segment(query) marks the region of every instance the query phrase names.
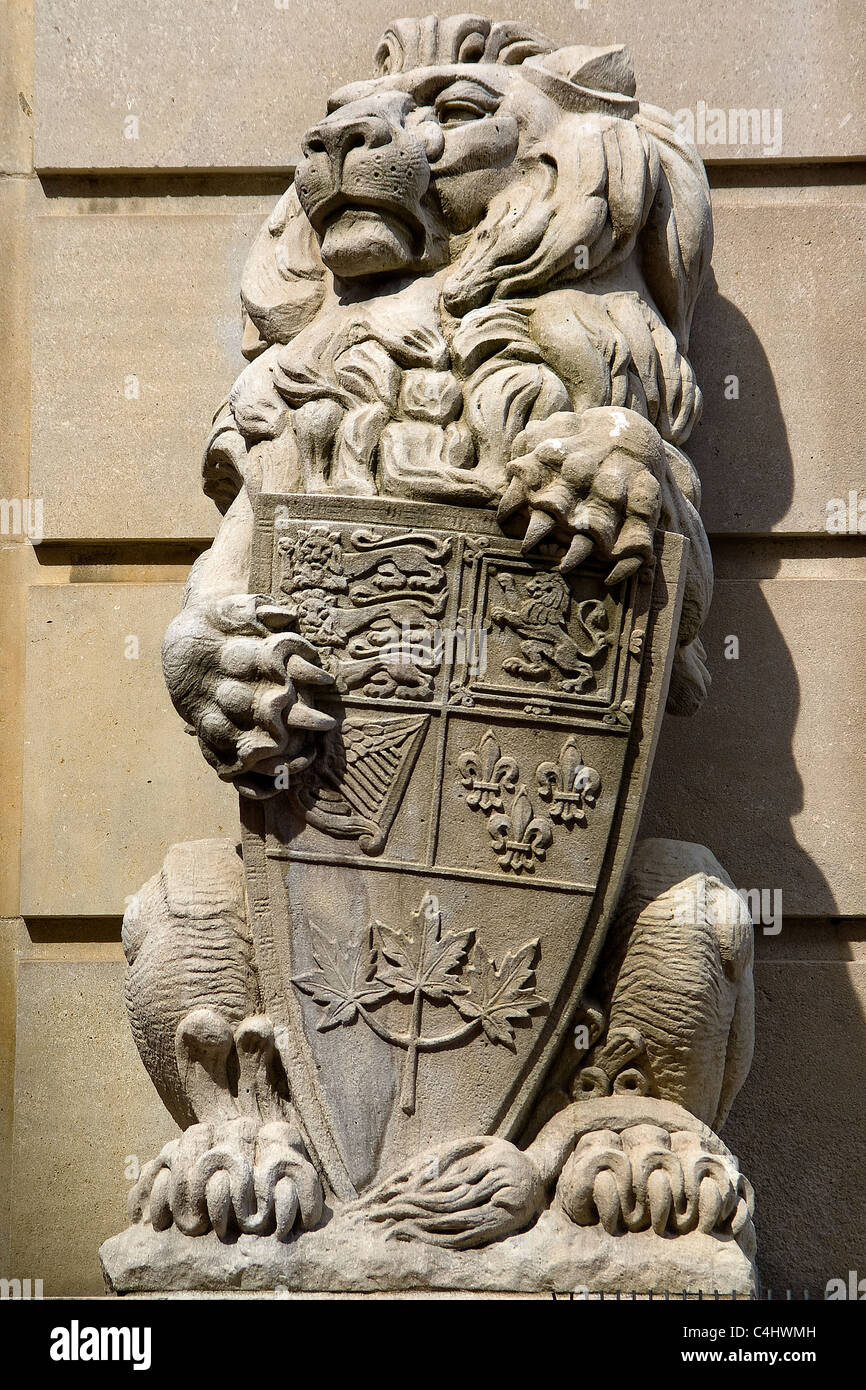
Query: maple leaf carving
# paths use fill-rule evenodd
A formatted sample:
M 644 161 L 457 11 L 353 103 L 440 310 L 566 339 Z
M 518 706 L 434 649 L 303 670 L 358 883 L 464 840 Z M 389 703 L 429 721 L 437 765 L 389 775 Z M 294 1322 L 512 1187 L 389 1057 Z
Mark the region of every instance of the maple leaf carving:
M 347 1026 L 355 1022 L 361 1005 L 366 1006 L 380 1001 L 394 992 L 376 973 L 376 953 L 373 949 L 369 930 L 364 932 L 343 950 L 311 921 L 310 926 L 313 945 L 313 956 L 318 969 L 292 978 L 295 985 L 319 1004 L 327 1007 L 317 1023 L 317 1031 L 324 1031 L 340 1025 Z
M 534 963 L 540 945 L 537 939 L 506 955 L 499 968 L 475 940 L 475 929 L 443 933 L 437 897 L 427 892 L 413 915 L 413 935 L 376 921 L 346 946 L 338 945 L 314 923 L 310 923 L 315 970 L 293 978 L 294 985 L 325 1009 L 316 1026 L 319 1031 L 352 1024 L 360 1017 L 385 1042 L 406 1050 L 399 1103 L 406 1114 L 415 1114 L 419 1052 L 466 1040 L 480 1028 L 487 1039 L 516 1051 L 514 1023 L 527 1018 L 530 1010 L 547 1005 L 547 1000 L 536 991 Z M 424 1001 L 451 1003 L 465 1022 L 450 1034 L 425 1035 L 422 1028 Z M 387 1019 L 377 1016 L 376 1005 L 396 997 L 411 1004 L 407 1031 L 397 1033 Z M 473 964 L 466 970 L 468 954 L 474 943 Z M 471 983 L 465 983 L 465 974 L 473 976 Z
M 444 1001 L 469 993 L 468 986 L 462 983 L 457 974 L 462 968 L 473 937 L 472 929 L 441 934 L 441 916 L 436 899 L 428 893 L 413 916 L 416 936 L 410 936 L 377 921 L 374 925 L 380 950 L 388 965 L 379 968 L 378 978 L 402 998 L 422 995 L 431 1000 Z
M 512 1051 L 516 1050 L 514 1022 L 527 1018 L 530 1010 L 546 1005 L 547 1000 L 536 991 L 533 964 L 539 944 L 536 938 L 514 952 L 507 953 L 498 969 L 480 945 L 476 944 L 470 969 L 475 979 L 469 998 L 455 1000 L 455 1006 L 463 1017 L 480 1022 L 485 1035 L 491 1042 L 504 1044 Z

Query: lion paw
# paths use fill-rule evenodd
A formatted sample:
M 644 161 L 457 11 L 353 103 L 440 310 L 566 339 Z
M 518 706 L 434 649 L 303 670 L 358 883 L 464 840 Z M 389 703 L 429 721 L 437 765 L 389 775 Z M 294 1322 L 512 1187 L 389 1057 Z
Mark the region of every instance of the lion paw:
M 131 1221 L 147 1223 L 159 1232 L 174 1224 L 184 1235 L 199 1236 L 213 1229 L 222 1241 L 234 1234 L 271 1235 L 285 1241 L 297 1226 L 307 1230 L 319 1223 L 323 1210 L 323 1195 L 318 1175 L 307 1158 L 296 1126 L 283 1120 L 259 1124 L 249 1116 L 231 1120 L 193 1125 L 144 1167 L 128 1201 Z
M 322 1218 L 323 1194 L 319 1178 L 307 1155 L 294 1114 L 270 1019 L 264 1016 L 250 1016 L 234 1027 L 214 1009 L 198 1008 L 182 1018 L 176 1033 L 177 1063 L 189 1104 L 198 1121 L 167 1144 L 156 1158 L 144 1166 L 129 1198 L 130 1219 L 163 1230 L 174 1224 L 183 1234 L 195 1236 L 214 1230 L 221 1240 L 236 1232 L 287 1238 L 297 1224 L 308 1230 Z
M 568 536 L 571 544 L 559 567 L 565 572 L 574 568 L 594 552 L 611 566 L 605 582 L 611 586 L 629 577 L 652 559 L 654 529 L 660 517 L 661 501 L 660 477 L 664 476 L 664 448 L 658 433 L 643 417 L 628 409 L 606 407 L 589 409 L 581 414 L 559 412 L 545 421 L 532 421 L 514 442 L 512 459 L 507 466 L 508 487 L 499 504 L 500 523 L 523 511 L 530 515 L 522 548 L 529 551 L 556 529 Z
M 602 1225 L 607 1232 L 653 1230 L 658 1234 L 668 1232 L 679 1236 L 695 1230 L 734 1237 L 748 1255 L 754 1251 L 753 1217 L 754 1195 L 750 1184 L 739 1171 L 735 1161 L 719 1141 L 717 1151 L 711 1150 L 698 1134 L 686 1130 L 670 1132 L 660 1125 L 636 1124 L 618 1133 L 606 1128 L 584 1133 L 564 1168 L 557 1188 L 557 1202 L 576 1225 Z

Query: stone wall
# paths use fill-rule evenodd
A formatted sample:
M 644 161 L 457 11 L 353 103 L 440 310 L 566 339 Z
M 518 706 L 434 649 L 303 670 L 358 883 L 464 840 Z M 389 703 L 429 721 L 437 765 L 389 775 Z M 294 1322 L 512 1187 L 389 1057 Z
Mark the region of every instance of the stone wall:
M 364 75 L 393 0 L 328 0 L 311 16 L 300 0 L 151 1 L 41 0 L 8 0 L 0 9 L 0 47 L 6 56 L 0 112 L 0 427 L 3 498 L 41 500 L 43 543 L 34 548 L 5 521 L 0 543 L 3 622 L 0 1003 L 0 1275 L 42 1278 L 46 1294 L 99 1292 L 98 1244 L 124 1224 L 124 1199 L 137 1161 L 151 1157 L 173 1129 L 136 1055 L 121 1004 L 123 900 L 154 872 L 173 840 L 234 831 L 234 795 L 210 774 L 172 711 L 159 671 L 159 644 L 191 562 L 213 533 L 215 514 L 198 490 L 199 455 L 212 415 L 240 368 L 238 276 L 253 235 L 289 179 L 301 132 L 334 86 Z M 692 358 L 705 394 L 705 413 L 689 448 L 700 470 L 719 583 L 706 639 L 715 685 L 699 716 L 665 727 L 644 830 L 707 842 L 742 888 L 764 890 L 768 921 L 757 929 L 757 1060 L 724 1135 L 757 1188 L 760 1266 L 771 1288 L 820 1296 L 828 1279 L 866 1270 L 866 800 L 863 741 L 866 670 L 866 534 L 857 534 L 857 500 L 866 498 L 862 448 L 864 387 L 862 20 L 856 0 L 798 0 L 724 9 L 706 0 L 591 0 L 588 5 L 532 0 L 512 8 L 561 41 L 627 41 L 633 49 L 641 97 L 693 115 L 714 194 L 715 270 L 696 313 Z M 828 531 L 828 503 L 857 491 L 848 533 Z M 765 110 L 764 130 L 730 113 Z M 440 14 L 468 8 L 445 0 Z

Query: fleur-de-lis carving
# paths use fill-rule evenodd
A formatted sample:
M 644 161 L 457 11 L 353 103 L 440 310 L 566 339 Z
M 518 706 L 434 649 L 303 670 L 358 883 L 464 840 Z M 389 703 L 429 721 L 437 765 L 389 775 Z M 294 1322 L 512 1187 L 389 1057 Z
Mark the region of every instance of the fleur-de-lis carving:
M 458 768 L 462 785 L 467 789 L 466 804 L 472 810 L 480 809 L 484 813 L 503 810 L 503 791 L 514 792 L 518 778 L 518 766 L 514 760 L 501 754 L 501 748 L 492 731 L 488 729 L 482 738 L 478 749 L 466 751 L 458 760 Z
M 525 784 L 521 785 L 512 805 L 510 813 L 492 814 L 488 821 L 488 828 L 493 844 L 494 851 L 502 868 L 517 873 L 534 870 L 534 860 L 544 860 L 547 849 L 553 839 L 553 828 L 549 818 L 535 815 Z
M 575 737 L 571 735 L 561 749 L 558 763 L 544 762 L 537 767 L 536 775 L 538 792 L 542 799 L 550 802 L 549 813 L 552 818 L 564 824 L 576 823 L 580 825 L 586 825 L 586 808 L 595 806 L 601 787 L 601 778 L 596 770 L 584 764 Z

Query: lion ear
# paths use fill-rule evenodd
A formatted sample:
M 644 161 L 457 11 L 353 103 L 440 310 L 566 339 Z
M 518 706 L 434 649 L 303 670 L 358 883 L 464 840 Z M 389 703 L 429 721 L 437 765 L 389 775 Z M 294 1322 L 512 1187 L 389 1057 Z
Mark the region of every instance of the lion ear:
M 312 228 L 300 205 L 293 185 L 283 196 L 256 238 L 242 275 L 241 296 L 244 309 L 258 332 L 258 339 L 250 332 L 250 355 L 255 355 L 265 345 L 289 342 L 315 316 L 324 298 L 326 272 L 320 257 L 318 243 Z
M 696 150 L 679 135 L 670 114 L 658 108 L 641 104 L 635 123 L 655 143 L 660 167 L 656 195 L 640 239 L 644 274 L 653 299 L 674 335 L 680 352 L 686 353 L 695 304 L 711 255 L 713 235 L 709 187 L 703 165 Z

